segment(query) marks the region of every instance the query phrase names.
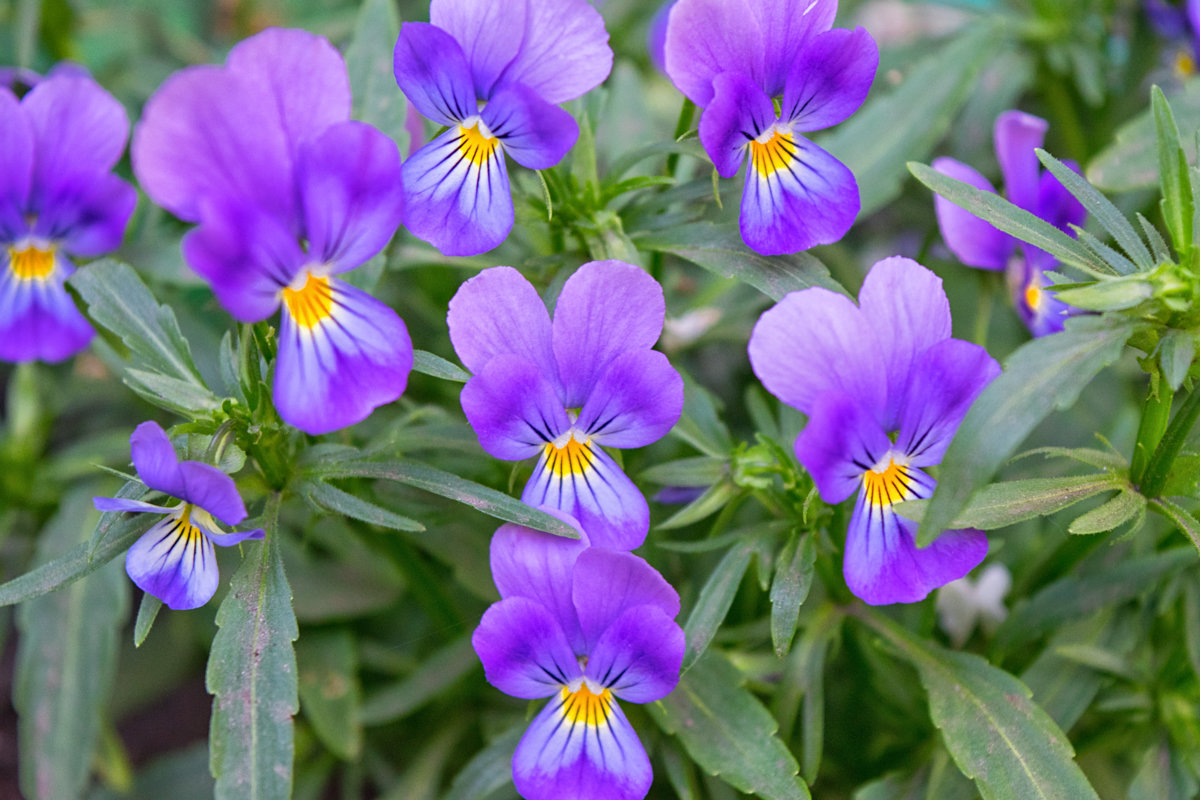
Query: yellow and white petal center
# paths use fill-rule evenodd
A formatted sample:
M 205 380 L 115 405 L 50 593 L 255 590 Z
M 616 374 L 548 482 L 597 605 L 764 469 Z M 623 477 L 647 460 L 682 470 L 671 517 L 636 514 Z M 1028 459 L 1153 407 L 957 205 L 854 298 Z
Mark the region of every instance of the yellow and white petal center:
M 548 442 L 544 447 L 547 469 L 560 478 L 584 473 L 592 464 L 594 455 L 588 438 L 577 438 L 579 434 L 573 429 L 552 442 Z
M 282 300 L 288 312 L 300 327 L 310 329 L 319 325 L 333 313 L 333 291 L 329 278 L 315 274 L 310 271 L 292 285 L 282 290 Z
M 863 473 L 863 484 L 868 502 L 877 507 L 888 507 L 895 503 L 916 498 L 916 494 L 913 490 L 913 483 L 906 463 L 897 463 L 894 456 L 890 455 L 872 468 Z
M 777 127 L 773 127 L 748 143 L 753 169 L 760 177 L 769 177 L 778 171 L 789 168 L 796 156 L 796 149 L 793 137 L 789 131 Z
M 478 167 L 486 164 L 500 146 L 500 142 L 478 117 L 465 121 L 458 126 L 459 141 L 458 146 L 460 155 Z
M 563 716 L 569 724 L 584 724 L 590 727 L 598 727 L 606 722 L 612 710 L 613 702 L 610 690 L 606 688 L 597 693 L 593 692 L 585 680 L 575 691 L 564 685 L 561 690 Z
M 55 251 L 53 247 L 40 247 L 32 245 L 27 245 L 22 247 L 10 246 L 8 250 L 9 258 L 9 269 L 16 279 L 24 281 L 44 281 L 53 273 L 55 262 Z

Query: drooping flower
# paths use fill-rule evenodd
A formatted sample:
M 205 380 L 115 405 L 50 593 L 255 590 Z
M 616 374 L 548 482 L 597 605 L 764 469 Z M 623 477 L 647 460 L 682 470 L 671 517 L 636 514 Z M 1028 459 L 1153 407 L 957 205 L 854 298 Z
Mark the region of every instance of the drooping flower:
M 491 685 L 510 695 L 525 699 L 551 698 L 529 726 L 516 749 L 512 764 L 516 790 L 527 800 L 641 800 L 653 781 L 650 764 L 643 747 L 616 700 L 648 704 L 668 695 L 676 686 L 685 646 L 683 630 L 673 621 L 680 609 L 678 594 L 650 565 L 630 553 L 587 546 L 586 536 L 576 542 L 513 525 L 501 526 L 491 544 L 491 568 L 502 599 L 486 611 L 471 640 Z
M 215 593 L 219 578 L 214 544 L 227 547 L 249 539 L 264 539 L 263 530 L 226 533 L 220 530 L 213 518 L 231 526 L 243 521 L 248 514 L 232 479 L 214 466 L 194 461 L 180 461 L 165 431 L 154 421 L 139 424 L 130 438 L 133 463 L 141 480 L 150 488 L 182 501 L 179 506 L 168 507 L 130 499 L 94 497 L 94 506 L 101 511 L 149 512 L 165 516 L 134 543 L 126 555 L 126 571 L 134 584 L 176 610 L 194 609 L 205 604 Z
M 75 270 L 71 257 L 96 257 L 117 248 L 136 203 L 137 190 L 111 172 L 124 150 L 130 126 L 123 106 L 77 67 L 57 69 L 40 81 L 20 100 L 5 86 L 0 87 L 0 360 L 18 362 L 37 360 L 58 362 L 85 348 L 95 331 L 76 307 L 63 283 Z M 12 76 L 32 81 L 35 77 L 23 72 Z
M 601 446 L 621 448 L 643 447 L 664 436 L 681 416 L 683 399 L 683 381 L 664 355 L 651 349 L 662 331 L 666 307 L 660 285 L 639 267 L 612 260 L 585 263 L 563 286 L 552 318 L 532 285 L 512 267 L 488 268 L 462 285 L 449 304 L 448 322 L 451 341 L 460 359 L 473 374 L 461 393 L 461 405 L 483 448 L 498 459 L 517 460 L 540 456 L 521 498 L 530 505 L 558 508 L 580 520 L 596 545 L 628 550 L 642 544 L 650 524 L 646 499 Z
M 601 15 L 585 0 L 518 0 L 506 4 L 481 0 L 431 0 L 430 23 L 404 23 L 395 51 L 394 70 L 397 83 L 408 99 L 425 117 L 449 129 L 414 153 L 403 166 L 408 208 L 407 229 L 446 255 L 476 255 L 498 246 L 507 236 L 515 219 L 504 153 L 528 169 L 546 169 L 558 163 L 578 138 L 578 126 L 571 115 L 556 105 L 586 93 L 608 77 L 613 57 Z
M 1061 331 L 1071 309 L 1043 287 L 1051 284 L 1045 273 L 1057 267 L 1057 260 L 1050 254 L 1027 243 L 1018 243 L 1014 238 L 940 196 L 934 196 L 939 227 L 946 245 L 964 265 L 1006 273 L 1014 304 L 1022 320 L 1036 337 Z M 1081 225 L 1086 211 L 1050 172 L 1043 172 L 1034 150 L 1041 146 L 1048 126 L 1045 120 L 1016 110 L 1003 112 L 996 120 L 994 132 L 995 148 L 1005 183 L 1005 193 L 1009 201 L 1071 234 L 1069 224 Z M 975 169 L 952 158 L 944 157 L 933 160 L 932 168 L 984 191 L 996 192 L 988 180 Z M 1078 171 L 1077 165 L 1067 164 Z
M 371 126 L 350 120 L 351 96 L 344 59 L 326 40 L 301 30 L 269 29 L 233 47 L 224 66 L 189 66 L 168 79 L 148 101 L 132 145 L 134 169 L 150 197 L 180 218 L 200 224 L 184 238 L 183 251 L 188 264 L 210 283 L 219 301 L 239 320 L 256 323 L 283 307 L 273 394 L 281 418 L 308 433 L 320 434 L 360 422 L 379 406 L 396 400 L 403 392 L 412 363 L 412 346 L 404 323 L 392 309 L 337 276 L 367 261 L 388 243 L 402 219 L 404 204 L 400 156 L 394 142 Z
M 930 497 L 937 482 L 923 470 L 938 464 L 976 395 L 1000 372 L 997 363 L 978 345 L 951 338 L 950 309 L 939 278 L 912 260 L 895 256 L 877 263 L 864 280 L 857 306 L 846 297 L 817 287 L 789 294 L 759 319 L 749 341 L 749 357 L 756 375 L 773 395 L 808 415 L 808 423 L 795 442 L 796 456 L 810 473 L 824 501 L 838 504 L 859 490 L 848 528 L 844 554 L 844 575 L 851 591 L 870 604 L 919 601 L 931 590 L 963 576 L 983 559 L 989 546 L 983 533 L 974 529 L 948 530 L 925 549 L 915 547 L 916 524 L 896 514 L 894 503 Z
M 666 72 L 677 88 L 703 110 L 700 120 L 700 139 L 721 177 L 733 177 L 748 158 L 740 216 L 741 238 L 755 251 L 770 255 L 792 253 L 842 238 L 861 208 L 856 180 L 848 167 L 800 134 L 827 128 L 849 117 L 865 101 L 878 65 L 878 48 L 865 29 L 831 29 L 838 0 L 679 0 L 670 12 L 665 47 Z
M 938 590 L 935 603 L 939 624 L 954 645 L 960 647 L 967 641 L 978 623 L 987 633 L 993 631 L 1007 616 L 1004 598 L 1012 586 L 1012 575 L 1003 563 L 993 562 L 981 571 L 976 581 L 966 577 L 953 581 Z

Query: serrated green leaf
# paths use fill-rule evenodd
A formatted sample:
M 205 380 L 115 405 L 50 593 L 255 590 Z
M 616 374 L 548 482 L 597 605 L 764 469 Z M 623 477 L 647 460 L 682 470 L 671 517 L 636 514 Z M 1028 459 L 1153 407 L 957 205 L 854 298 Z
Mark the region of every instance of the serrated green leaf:
M 1150 507 L 1155 509 L 1167 516 L 1192 543 L 1198 552 L 1200 549 L 1200 522 L 1188 511 L 1166 497 L 1158 497 L 1150 500 Z
M 1153 297 L 1153 287 L 1144 275 L 1137 274 L 1115 279 L 1099 281 L 1082 287 L 1056 290 L 1057 297 L 1063 302 L 1083 310 L 1103 312 L 1132 308 Z
M 297 667 L 293 644 L 299 635 L 290 590 L 283 569 L 277 523 L 279 495 L 271 495 L 265 515 L 266 540 L 255 547 L 247 547 L 247 555 L 231 579 L 229 592 L 215 616 L 219 631 L 214 636 L 206 673 L 206 689 L 214 696 L 210 737 L 210 768 L 216 780 L 215 800 L 289 800 L 293 770 L 293 717 L 299 708 Z
M 1110 450 L 1103 450 L 1092 448 L 1069 448 L 1053 446 L 1046 446 L 1032 449 L 1021 453 L 1014 457 L 1013 461 L 1035 455 L 1041 455 L 1047 458 L 1063 457 L 1101 469 L 1124 474 L 1128 473 L 1129 465 L 1125 457 Z
M 469 673 L 479 668 L 479 661 L 471 644 L 470 637 L 462 637 L 428 656 L 417 670 L 399 682 L 388 686 L 368 696 L 363 704 L 362 719 L 364 724 L 370 726 L 390 723 L 401 719 L 432 700 L 451 687 Z
M 1113 497 L 1098 507 L 1073 520 L 1068 527 L 1068 533 L 1082 535 L 1099 533 L 1116 529 L 1140 514 L 1144 514 L 1147 501 L 1140 493 L 1131 489 L 1120 491 Z
M 323 744 L 338 757 L 348 761 L 358 759 L 362 749 L 361 693 L 358 675 L 358 662 L 354 636 L 348 629 L 307 633 L 297 641 L 295 656 L 299 672 L 299 693 L 302 712 Z
M 687 672 L 707 648 L 730 608 L 755 549 L 752 543 L 743 542 L 730 548 L 707 579 L 683 627 L 687 644 L 681 669 Z
M 1016 480 L 987 485 L 977 492 L 968 505 L 951 524 L 951 528 L 973 527 L 983 530 L 994 530 L 1029 519 L 1054 513 L 1086 498 L 1127 485 L 1123 480 L 1113 474 L 1106 474 Z M 928 506 L 929 500 L 918 500 L 897 504 L 896 511 L 906 518 L 921 521 Z
M 875 612 L 863 612 L 859 615 L 898 650 L 916 669 L 929 698 L 930 713 L 935 726 L 941 730 L 946 747 L 962 772 L 974 780 L 984 800 L 1090 800 L 1098 796 L 1074 761 L 1072 747 L 1059 727 L 1031 698 L 1031 690 L 1012 675 L 993 666 L 977 655 L 946 650 L 915 635 Z
M 360 497 L 344 491 L 323 481 L 305 481 L 295 488 L 297 493 L 324 509 L 372 524 L 400 531 L 413 532 L 421 532 L 426 530 L 425 526 L 418 522 L 383 508 Z
M 351 40 L 345 51 L 346 68 L 350 81 L 353 99 L 352 115 L 354 119 L 369 123 L 394 140 L 403 154 L 409 151 L 409 135 L 405 126 L 407 114 L 407 100 L 396 84 L 393 68 L 393 52 L 400 32 L 401 22 L 394 0 L 366 0 L 360 8 Z
M 206 416 L 210 415 L 220 407 L 220 401 L 210 391 L 190 380 L 184 380 L 168 376 L 155 372 L 129 367 L 124 370 L 122 380 L 131 389 L 152 404 L 187 417 Z
M 465 383 L 470 379 L 471 374 L 457 365 L 441 357 L 423 350 L 414 350 L 413 357 L 413 370 L 419 373 L 458 383 Z
M 1068 320 L 1065 331 L 1030 341 L 1012 353 L 1002 373 L 982 393 L 971 408 L 941 462 L 939 484 L 926 511 L 918 537 L 918 546 L 926 546 L 959 516 L 979 486 L 989 479 L 1026 437 L 1052 410 L 1068 408 L 1094 376 L 1118 358 L 1135 325 L 1131 322 L 1079 317 Z
M 493 740 L 482 750 L 473 756 L 455 777 L 442 800 L 488 800 L 501 788 L 511 783 L 511 762 L 517 745 L 525 731 L 525 725 L 521 724 L 510 729 Z
M 1161 206 L 1166 227 L 1178 253 L 1187 253 L 1193 246 L 1192 235 L 1195 209 L 1189 166 L 1172 110 L 1161 90 L 1156 85 L 1151 92 L 1151 109 L 1154 117 L 1156 146 L 1159 168 L 1159 179 L 1162 195 Z
M 703 769 L 742 792 L 753 793 L 768 800 L 807 800 L 810 796 L 807 786 L 798 776 L 799 767 L 793 756 L 775 734 L 776 722 L 755 696 L 742 686 L 742 675 L 724 656 L 711 651 L 695 662 L 669 696 L 646 707 L 663 730 L 678 737 L 694 761 Z
M 800 608 L 807 598 L 812 584 L 816 554 L 815 540 L 813 534 L 804 534 L 796 541 L 791 542 L 780 556 L 770 590 L 772 642 L 777 656 L 783 657 L 790 648 L 798 621 Z

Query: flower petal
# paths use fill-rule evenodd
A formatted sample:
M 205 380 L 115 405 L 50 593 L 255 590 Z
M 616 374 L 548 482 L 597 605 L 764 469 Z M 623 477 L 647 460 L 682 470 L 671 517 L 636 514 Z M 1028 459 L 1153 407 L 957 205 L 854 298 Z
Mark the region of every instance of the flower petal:
M 339 280 L 310 277 L 305 287 L 298 292 L 294 310 L 286 300 L 279 336 L 280 341 L 273 394 L 277 409 L 284 421 L 314 436 L 334 431 L 364 420 L 379 406 L 395 401 L 403 393 L 412 364 L 413 350 L 406 326 L 394 310 L 356 287 Z
M 862 105 L 873 83 L 879 60 L 878 46 L 866 29 L 859 27 L 853 30 L 835 29 L 816 34 L 798 54 L 790 68 L 784 89 L 780 118 L 792 124 L 795 131 L 815 131 L 837 124 L 850 116 Z
M 363 263 L 380 251 L 393 236 L 403 217 L 404 198 L 399 151 L 391 139 L 365 123 L 347 121 L 330 127 L 316 139 L 300 147 L 297 177 L 310 257 L 317 257 L 336 272 L 346 271 Z
M 594 656 L 597 641 L 617 619 L 633 608 L 655 609 L 670 625 L 680 611 L 679 595 L 662 576 L 642 558 L 627 552 L 591 547 L 580 555 L 575 564 L 571 586 L 571 595 L 584 637 L 585 651 Z M 590 669 L 588 675 L 598 677 L 600 673 Z
M 524 597 L 513 597 L 499 601 L 487 609 L 472 636 L 472 644 L 485 669 L 485 678 L 497 689 L 512 696 L 527 699 L 549 697 L 582 675 L 578 660 L 556 619 L 551 612 L 534 600 Z
M 589 538 L 584 534 L 576 541 L 509 523 L 501 526 L 494 534 L 490 544 L 489 557 L 493 580 L 501 597 L 505 599 L 520 597 L 533 601 L 548 611 L 564 634 L 575 654 L 583 654 L 585 645 L 572 597 L 572 576 L 576 562 L 589 545 Z M 579 529 L 579 523 L 567 515 L 550 508 L 543 509 Z
M 457 355 L 469 371 L 478 372 L 496 355 L 507 353 L 522 357 L 539 366 L 544 377 L 557 385 L 558 377 L 551 342 L 551 319 L 544 303 L 531 283 L 512 267 L 498 266 L 484 270 L 461 285 L 449 304 L 447 319 L 450 339 Z
M 553 386 L 544 378 L 539 367 L 521 356 L 506 353 L 489 360 L 484 368 L 473 376 L 463 388 L 460 399 L 466 418 L 475 431 L 484 450 L 495 457 L 508 460 L 521 460 L 536 456 L 549 444 L 570 428 L 570 420 Z
M 403 165 L 407 215 L 405 225 L 412 234 L 432 244 L 444 255 L 461 256 L 481 254 L 499 245 L 507 236 L 513 225 L 514 214 L 506 164 L 499 141 L 480 132 L 477 125 L 466 127 L 456 125 L 416 151 Z
M 171 513 L 177 509 L 158 505 L 142 501 L 123 498 L 93 497 L 93 504 L 96 509 L 103 512 L 126 512 L 139 513 L 144 512 L 162 514 Z
M 746 75 L 739 73 L 723 73 L 713 78 L 713 98 L 701 115 L 699 125 L 700 140 L 721 177 L 730 178 L 737 174 L 753 141 L 770 131 L 778 120 L 772 100 Z
M 1069 235 L 1074 236 L 1071 225 L 1082 226 L 1086 215 L 1086 210 L 1077 198 L 1068 191 L 1052 173 L 1046 171 L 1041 174 L 1038 188 L 1037 215 L 1054 225 Z M 1064 164 L 1078 174 L 1082 173 L 1077 163 L 1064 159 Z
M 518 793 L 528 800 L 643 800 L 652 783 L 652 771 L 644 749 L 616 701 L 609 695 L 574 695 L 564 689 L 555 695 L 532 722 L 516 748 L 513 758 L 513 778 Z
M 60 362 L 84 349 L 95 335 L 93 328 L 77 308 L 63 283 L 75 270 L 62 255 L 51 255 L 53 265 L 48 273 L 40 277 L 19 277 L 14 269 L 12 248 L 0 248 L 0 361 L 19 362 L 38 360 L 49 362 Z
M 471 98 L 488 98 L 496 82 L 520 49 L 525 29 L 526 4 L 522 2 L 505 3 L 483 2 L 479 0 L 431 0 L 429 11 L 431 24 L 450 35 L 460 47 L 468 72 Z
M 948 248 L 966 266 L 998 271 L 1004 270 L 1015 248 L 1012 238 L 985 221 L 939 195 L 934 195 L 934 202 L 940 232 Z M 954 159 L 945 157 L 933 160 L 932 168 L 952 178 L 969 184 L 980 190 L 995 193 L 995 189 L 987 179 L 973 168 Z
M 627 610 L 604 629 L 589 656 L 585 673 L 590 681 L 609 689 L 620 699 L 638 703 L 654 702 L 668 695 L 677 686 L 686 644 L 683 629 L 657 606 L 635 606 Z
M 538 94 L 524 85 L 516 84 L 497 91 L 481 113 L 481 119 L 488 128 L 503 144 L 505 151 L 521 165 L 531 169 L 547 169 L 559 163 L 578 138 L 578 124 L 570 113 L 541 99 Z
M 861 400 L 835 390 L 820 394 L 812 409 L 807 425 L 797 438 L 794 449 L 799 461 L 811 475 L 824 501 L 833 504 L 843 502 L 861 485 L 863 474 L 881 461 L 893 446 L 875 415 L 865 408 Z
M 27 231 L 28 226 L 24 218 L 24 214 L 33 173 L 34 151 L 33 132 L 17 99 L 8 89 L 0 88 L 0 241 L 12 242 L 22 237 Z
M 1058 299 L 1054 292 L 1045 289 L 1052 282 L 1045 272 L 1045 268 L 1052 268 L 1058 263 L 1052 256 L 1036 248 L 1025 245 L 1026 258 L 1019 260 L 1008 272 L 1010 287 L 1018 314 L 1033 336 L 1038 337 L 1062 331 L 1067 317 L 1077 310 Z
M 440 27 L 425 23 L 409 22 L 403 24 L 395 49 L 393 63 L 395 78 L 401 90 L 412 105 L 424 116 L 441 125 L 453 125 L 477 114 L 478 104 L 472 84 L 472 75 L 460 42 Z
M 236 525 L 248 516 L 243 501 L 238 493 L 233 479 L 215 466 L 195 461 L 183 461 L 178 464 L 182 487 L 176 496 L 214 516 L 227 525 Z
M 131 547 L 126 556 L 126 571 L 133 582 L 146 592 L 160 599 L 171 609 L 183 611 L 205 605 L 215 592 L 220 578 L 213 545 L 199 528 L 181 519 L 180 514 L 173 514 L 156 523 Z
M 661 334 L 665 315 L 665 303 L 661 287 L 656 280 L 639 267 L 617 260 L 586 262 L 566 281 L 557 300 L 553 320 L 553 348 L 564 390 L 564 405 L 569 408 L 581 408 L 611 361 L 624 352 L 651 348 Z
M 994 133 L 995 148 L 1005 183 L 1005 193 L 1009 201 L 1032 213 L 1038 213 L 1038 204 L 1040 163 L 1034 150 L 1042 145 L 1048 124 L 1044 119 L 1023 112 L 1014 110 L 1001 113 L 995 122 Z
M 579 415 L 577 426 L 599 445 L 626 448 L 645 446 L 665 436 L 680 418 L 684 400 L 683 380 L 664 354 L 652 350 L 626 351 L 611 362 L 592 390 Z
M 161 426 L 155 421 L 147 421 L 138 425 L 130 437 L 132 461 L 139 478 L 150 488 L 176 498 L 180 498 L 184 489 L 184 480 L 179 468 L 179 459 L 168 436 Z
M 37 217 L 33 230 L 36 236 L 58 243 L 64 251 L 78 256 L 91 257 L 109 252 L 120 246 L 126 226 L 137 204 L 137 190 L 124 180 L 112 174 L 101 173 L 79 177 L 75 183 L 60 182 L 54 195 L 45 196 L 43 210 Z
M 790 254 L 821 244 L 828 244 L 840 240 L 853 223 L 860 208 L 858 188 L 852 172 L 833 156 L 804 138 L 778 130 L 769 141 L 751 147 L 751 163 L 746 175 L 739 220 L 742 238 L 749 247 L 764 255 Z

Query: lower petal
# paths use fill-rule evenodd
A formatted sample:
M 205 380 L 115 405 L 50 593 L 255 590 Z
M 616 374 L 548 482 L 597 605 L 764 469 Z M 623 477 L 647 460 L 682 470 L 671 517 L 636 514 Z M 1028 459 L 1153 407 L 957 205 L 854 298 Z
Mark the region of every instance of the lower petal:
M 77 308 L 64 287 L 64 281 L 75 270 L 67 261 L 50 250 L 43 251 L 30 247 L 17 252 L 15 248 L 10 247 L 0 252 L 0 360 L 14 362 L 38 360 L 53 362 L 64 360 L 85 348 L 94 336 L 94 330 Z
M 157 597 L 173 610 L 186 610 L 204 605 L 215 593 L 219 576 L 213 545 L 198 527 L 192 524 L 184 510 L 155 524 L 129 549 L 126 559 L 126 571 L 133 582 L 147 593 Z
M 532 722 L 518 745 L 513 758 L 513 777 L 518 793 L 527 800 L 641 800 L 649 790 L 652 780 L 652 771 L 644 749 L 620 708 L 607 690 L 594 695 L 586 683 L 574 692 L 564 687 Z

